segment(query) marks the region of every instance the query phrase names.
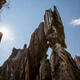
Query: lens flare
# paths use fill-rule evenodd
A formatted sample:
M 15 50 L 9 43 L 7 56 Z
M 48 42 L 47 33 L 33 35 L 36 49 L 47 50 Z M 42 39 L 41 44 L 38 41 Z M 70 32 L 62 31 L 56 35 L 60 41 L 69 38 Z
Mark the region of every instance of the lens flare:
M 7 27 L 0 27 L 0 33 L 1 31 L 3 35 L 2 39 L 7 40 L 12 40 L 12 34 L 11 30 Z

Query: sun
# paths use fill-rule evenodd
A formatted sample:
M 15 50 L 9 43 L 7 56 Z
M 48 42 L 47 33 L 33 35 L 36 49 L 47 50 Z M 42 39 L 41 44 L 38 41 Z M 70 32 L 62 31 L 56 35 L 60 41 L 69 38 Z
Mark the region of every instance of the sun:
M 2 32 L 3 36 L 2 38 L 5 40 L 11 40 L 11 34 L 12 34 L 11 30 L 7 27 L 3 27 L 5 26 L 1 27 L 0 28 L 0 32 Z
M 5 27 L 1 27 L 0 29 L 0 33 L 1 31 L 3 33 L 3 37 L 5 37 L 6 38 L 9 34 L 9 30 Z

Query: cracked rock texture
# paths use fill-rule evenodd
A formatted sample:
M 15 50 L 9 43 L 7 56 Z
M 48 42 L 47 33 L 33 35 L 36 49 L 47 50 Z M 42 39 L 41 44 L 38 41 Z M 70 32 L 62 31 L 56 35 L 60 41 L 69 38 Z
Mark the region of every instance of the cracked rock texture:
M 74 60 L 76 63 L 79 69 L 80 69 L 80 56 L 75 56 Z
M 29 48 L 26 48 L 26 44 L 24 44 L 24 49 L 18 49 L 14 48 L 11 55 L 7 61 L 0 67 L 0 80 L 80 80 L 80 70 L 77 65 L 75 61 L 71 56 L 70 53 L 65 50 L 66 46 L 65 41 L 65 36 L 64 29 L 61 18 L 57 9 L 55 5 L 54 7 L 54 11 L 53 11 L 50 9 L 45 11 L 44 20 L 44 22 L 41 22 L 38 27 L 33 33 L 31 37 L 30 43 L 28 47 Z M 48 48 L 50 48 L 52 49 L 52 53 L 51 54 L 50 59 L 47 59 L 47 52 Z

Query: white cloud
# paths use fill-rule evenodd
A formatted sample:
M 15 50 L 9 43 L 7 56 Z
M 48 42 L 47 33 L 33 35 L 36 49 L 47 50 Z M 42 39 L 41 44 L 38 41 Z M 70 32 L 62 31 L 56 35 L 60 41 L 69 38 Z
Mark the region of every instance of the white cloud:
M 78 19 L 73 19 L 71 22 L 71 24 L 75 26 L 79 26 L 80 24 L 80 18 Z

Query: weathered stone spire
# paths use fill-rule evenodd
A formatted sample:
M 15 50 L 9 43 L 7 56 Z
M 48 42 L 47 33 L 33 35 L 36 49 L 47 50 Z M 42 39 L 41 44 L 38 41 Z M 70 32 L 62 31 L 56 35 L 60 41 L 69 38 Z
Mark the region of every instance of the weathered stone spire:
M 65 40 L 65 36 L 64 29 L 61 18 L 57 9 L 55 5 L 54 7 L 54 11 L 53 12 L 50 8 L 50 10 L 46 10 L 44 17 L 44 30 L 46 37 L 46 38 L 50 43 L 51 48 L 53 44 L 54 45 L 56 44 L 54 43 L 59 43 L 62 47 L 66 48 Z
M 54 11 L 50 10 L 52 9 L 46 10 L 44 18 L 44 22 L 41 22 L 37 29 L 34 31 L 31 37 L 30 44 L 28 48 L 27 49 L 25 44 L 24 47 L 24 49 L 16 49 L 14 48 L 11 55 L 8 60 L 4 63 L 2 67 L 0 67 L 0 80 L 80 80 L 80 71 L 75 62 L 71 56 L 65 49 L 66 46 L 65 41 L 65 37 L 63 25 L 58 11 L 56 7 L 54 5 Z M 47 59 L 47 57 L 46 53 L 49 47 L 53 48 L 52 49 L 52 51 L 50 59 Z

